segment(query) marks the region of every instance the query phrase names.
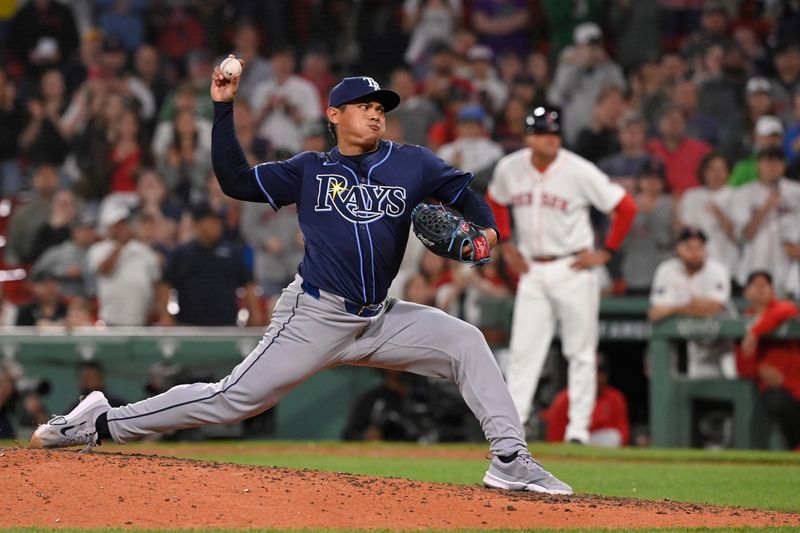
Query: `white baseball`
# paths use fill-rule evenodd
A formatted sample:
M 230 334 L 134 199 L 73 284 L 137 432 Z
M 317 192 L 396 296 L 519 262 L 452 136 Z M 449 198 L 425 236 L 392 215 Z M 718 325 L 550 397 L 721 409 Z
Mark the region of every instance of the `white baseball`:
M 238 59 L 232 57 L 228 57 L 222 61 L 219 68 L 225 78 L 229 80 L 236 76 L 240 75 L 242 71 L 242 66 Z

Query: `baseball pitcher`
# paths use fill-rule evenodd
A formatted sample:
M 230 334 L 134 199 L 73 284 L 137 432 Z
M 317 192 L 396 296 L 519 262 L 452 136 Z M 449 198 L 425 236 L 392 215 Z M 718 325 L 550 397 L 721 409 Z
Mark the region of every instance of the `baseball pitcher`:
M 552 494 L 572 494 L 572 489 L 544 469 L 528 452 L 521 425 L 499 369 L 479 329 L 433 308 L 387 298 L 388 287 L 399 270 L 415 206 L 430 196 L 458 210 L 472 223 L 453 225 L 452 235 L 464 234 L 448 252 L 470 262 L 483 262 L 498 236 L 491 209 L 468 185 L 473 176 L 448 165 L 427 149 L 383 140 L 386 113 L 398 106 L 401 97 L 367 77 L 346 77 L 330 91 L 327 115 L 338 143 L 330 152 L 303 152 L 287 160 L 249 167 L 237 139 L 233 119 L 233 103 L 239 83 L 238 74 L 229 80 L 216 68 L 210 90 L 214 105 L 212 162 L 223 192 L 236 199 L 267 203 L 275 209 L 295 203 L 305 241 L 305 254 L 295 279 L 282 293 L 262 341 L 229 375 L 218 382 L 181 385 L 155 397 L 119 408 L 110 408 L 101 392 L 92 392 L 71 412 L 37 428 L 30 446 L 52 448 L 82 444 L 92 446 L 107 438 L 121 444 L 162 431 L 243 420 L 269 409 L 298 384 L 318 371 L 341 365 L 359 365 L 406 371 L 453 380 L 484 431 L 493 456 L 484 479 L 485 485 L 506 490 L 527 490 Z M 445 217 L 423 216 L 419 224 L 431 223 L 430 237 L 450 221 Z M 471 235 L 476 226 L 487 228 L 478 235 Z M 416 211 L 430 215 L 429 208 Z

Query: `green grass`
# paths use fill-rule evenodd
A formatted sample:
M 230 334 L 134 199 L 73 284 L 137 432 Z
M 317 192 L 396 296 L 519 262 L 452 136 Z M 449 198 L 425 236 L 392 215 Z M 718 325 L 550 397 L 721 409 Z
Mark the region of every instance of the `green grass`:
M 563 445 L 536 445 L 534 454 L 555 474 L 573 485 L 576 492 L 659 500 L 667 498 L 672 500 L 796 512 L 800 512 L 800 454 L 756 451 L 730 451 L 623 449 L 612 450 Z M 420 448 L 412 445 L 312 443 L 260 442 L 251 444 L 259 449 L 248 452 L 249 444 L 244 444 L 232 455 L 224 443 L 204 445 L 201 453 L 191 445 L 170 445 L 171 453 L 183 457 L 232 463 L 309 469 L 407 478 L 424 481 L 469 484 L 480 483 L 488 462 L 481 457 L 486 447 L 471 445 L 438 446 L 458 452 L 473 454 L 477 459 L 405 458 L 402 451 Z M 322 454 L 319 446 L 354 452 L 350 455 Z M 128 446 L 125 450 L 136 451 L 136 446 Z M 160 446 L 148 445 L 149 449 L 158 450 Z M 369 452 L 382 452 L 381 457 Z

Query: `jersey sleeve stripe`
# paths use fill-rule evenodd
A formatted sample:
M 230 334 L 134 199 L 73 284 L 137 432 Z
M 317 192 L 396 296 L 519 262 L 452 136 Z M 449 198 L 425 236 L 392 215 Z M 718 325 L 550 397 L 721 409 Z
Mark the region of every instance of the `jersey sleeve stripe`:
M 259 169 L 264 164 L 254 167 L 254 171 L 256 182 L 261 190 L 265 196 L 268 202 L 276 212 L 279 208 L 272 198 L 266 190 L 263 185 L 260 178 Z
M 461 188 L 459 189 L 451 200 L 445 204 L 449 206 L 454 204 L 458 199 L 474 178 L 474 176 L 472 173 L 468 173 L 469 177 L 465 182 Z

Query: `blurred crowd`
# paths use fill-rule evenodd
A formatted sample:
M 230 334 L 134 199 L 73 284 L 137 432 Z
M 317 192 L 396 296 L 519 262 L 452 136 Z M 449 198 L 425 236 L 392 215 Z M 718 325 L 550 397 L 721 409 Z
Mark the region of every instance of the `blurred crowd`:
M 448 162 L 475 174 L 474 188 L 484 191 L 498 158 L 524 146 L 523 118 L 532 106 L 547 103 L 561 108 L 564 145 L 591 161 L 633 194 L 640 209 L 623 249 L 604 270 L 605 294 L 649 295 L 658 266 L 672 257 L 682 227 L 701 229 L 708 256 L 721 265 L 736 294 L 754 270 L 770 272 L 778 295 L 800 297 L 800 102 L 800 5 L 788 0 L 286 0 L 0 0 L 0 306 L 1 324 L 77 327 L 99 325 L 266 325 L 272 301 L 293 275 L 304 251 L 295 211 L 235 201 L 222 195 L 210 164 L 211 102 L 207 92 L 212 68 L 231 52 L 246 62 L 235 110 L 236 133 L 251 164 L 285 158 L 303 150 L 327 150 L 333 145 L 324 118 L 328 92 L 342 75 L 367 74 L 401 95 L 402 104 L 386 117 L 388 139 L 427 146 Z M 462 269 L 424 251 L 413 237 L 393 294 L 438 307 L 479 324 L 482 301 L 513 296 L 516 281 L 499 257 L 482 269 Z M 593 218 L 599 243 L 610 224 L 598 213 Z

